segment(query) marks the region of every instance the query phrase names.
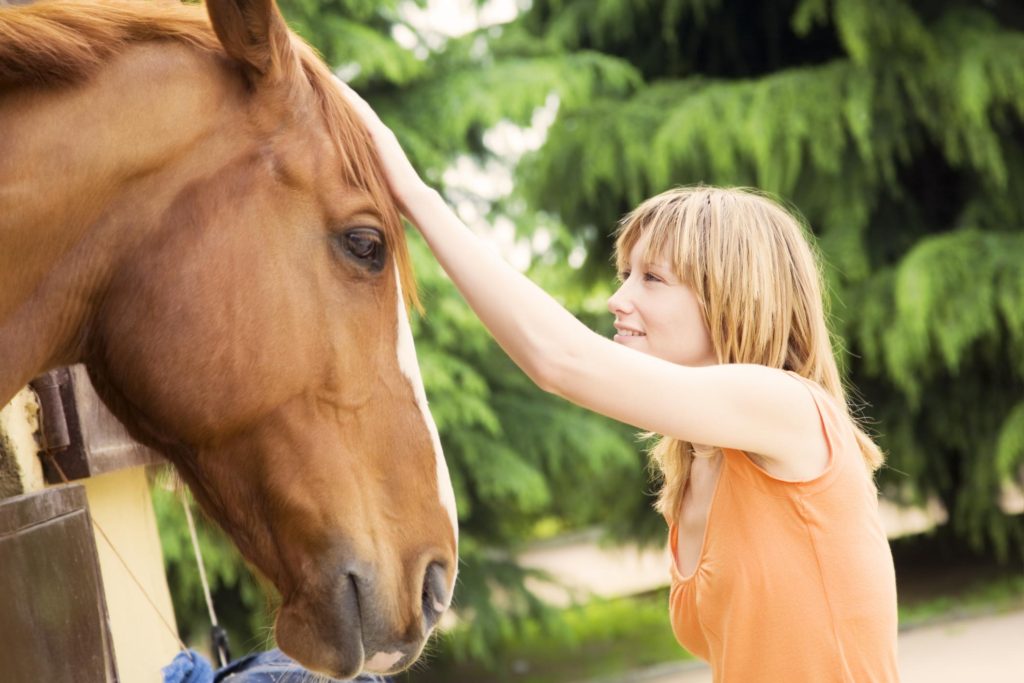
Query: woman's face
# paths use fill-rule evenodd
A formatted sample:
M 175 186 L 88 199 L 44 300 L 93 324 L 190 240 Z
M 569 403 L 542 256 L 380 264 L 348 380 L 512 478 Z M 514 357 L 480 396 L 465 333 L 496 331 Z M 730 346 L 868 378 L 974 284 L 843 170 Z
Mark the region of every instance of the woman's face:
M 616 342 L 674 363 L 691 366 L 711 365 L 717 362 L 709 332 L 704 322 L 697 298 L 689 286 L 681 282 L 675 275 L 668 259 L 661 256 L 653 262 L 644 262 L 644 255 L 647 239 L 641 237 L 630 252 L 626 271 L 619 274 L 622 285 L 608 300 L 609 311 L 615 316 L 616 333 L 613 338 Z

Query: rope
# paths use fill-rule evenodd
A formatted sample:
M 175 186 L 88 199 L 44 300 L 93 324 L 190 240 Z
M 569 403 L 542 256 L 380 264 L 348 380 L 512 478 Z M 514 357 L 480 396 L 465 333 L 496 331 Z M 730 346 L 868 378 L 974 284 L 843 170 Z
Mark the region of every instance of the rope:
M 185 513 L 190 533 L 193 548 L 197 563 L 204 596 L 207 606 L 212 625 L 215 627 L 219 626 L 212 600 L 211 593 L 205 570 L 204 563 L 198 541 L 196 529 L 193 517 L 188 503 L 183 495 L 181 500 Z
M 143 585 L 131 570 L 128 564 L 121 555 L 107 535 L 95 520 L 92 520 L 93 525 L 101 535 L 115 555 L 119 560 L 126 571 L 138 587 L 147 601 L 157 614 L 161 621 L 172 635 L 177 643 L 180 649 L 188 654 L 191 660 L 192 655 L 188 648 L 181 640 L 171 625 L 151 598 Z
M 193 516 L 187 500 L 183 494 L 181 499 L 188 525 L 192 544 L 199 572 L 201 583 L 211 622 L 211 641 L 213 652 L 217 658 L 219 667 L 224 667 L 228 665 L 231 659 L 227 633 L 219 624 L 213 604 L 209 583 L 205 571 L 205 564 L 203 560 Z

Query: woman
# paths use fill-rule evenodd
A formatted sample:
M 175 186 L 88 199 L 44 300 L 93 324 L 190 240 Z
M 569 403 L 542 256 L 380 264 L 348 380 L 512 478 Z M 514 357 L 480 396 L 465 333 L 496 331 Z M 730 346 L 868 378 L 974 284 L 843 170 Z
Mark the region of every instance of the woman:
M 538 386 L 584 407 L 662 436 L 652 455 L 665 477 L 657 507 L 667 520 L 673 556 L 670 607 L 673 630 L 682 646 L 710 662 L 715 681 L 755 683 L 896 681 L 896 595 L 892 558 L 880 520 L 871 473 L 881 465 L 883 455 L 853 420 L 846 405 L 827 330 L 817 264 L 798 221 L 775 202 L 752 191 L 703 187 L 674 189 L 647 200 L 622 221 L 615 247 L 622 285 L 609 301 L 616 331 L 613 341 L 594 333 L 481 242 L 417 175 L 394 137 L 357 93 L 341 86 L 375 139 L 393 193 L 462 294 L 501 346 Z

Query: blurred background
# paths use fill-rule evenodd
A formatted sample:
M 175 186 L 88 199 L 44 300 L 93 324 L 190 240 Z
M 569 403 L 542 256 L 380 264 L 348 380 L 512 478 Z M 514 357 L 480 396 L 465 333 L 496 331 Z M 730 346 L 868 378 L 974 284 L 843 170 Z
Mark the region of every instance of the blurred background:
M 613 289 L 612 232 L 621 216 L 647 196 L 679 184 L 751 185 L 770 191 L 803 211 L 824 257 L 838 357 L 863 415 L 889 457 L 878 478 L 899 580 L 902 664 L 906 681 L 1024 680 L 1024 428 L 1024 5 L 1010 0 L 383 0 L 278 0 L 292 26 L 380 112 L 426 178 L 444 193 L 466 222 L 597 331 L 612 332 L 604 301 Z M 665 524 L 651 508 L 655 484 L 646 465 L 645 445 L 631 428 L 596 417 L 535 388 L 490 339 L 413 231 L 408 231 L 426 313 L 413 321 L 420 362 L 458 498 L 462 559 L 454 613 L 422 662 L 401 682 L 710 681 L 710 674 L 675 644 L 668 622 Z M 220 618 L 230 626 L 235 656 L 270 646 L 273 601 L 219 532 L 203 524 L 200 533 Z M 183 638 L 205 647 L 208 621 L 185 523 L 175 497 L 159 480 L 154 487 L 169 581 Z

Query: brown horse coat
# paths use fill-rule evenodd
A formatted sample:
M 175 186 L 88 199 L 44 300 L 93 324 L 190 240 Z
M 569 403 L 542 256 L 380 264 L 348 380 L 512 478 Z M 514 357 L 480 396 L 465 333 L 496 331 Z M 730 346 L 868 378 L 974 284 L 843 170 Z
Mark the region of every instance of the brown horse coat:
M 281 648 L 312 669 L 345 678 L 361 670 L 394 671 L 412 663 L 451 596 L 456 570 L 457 532 L 451 486 L 415 362 L 401 292 L 414 293 L 402 228 L 366 133 L 337 91 L 329 71 L 286 27 L 272 0 L 208 2 L 212 28 L 201 7 L 165 3 L 79 0 L 0 9 L 0 404 L 32 377 L 52 366 L 83 361 L 103 399 L 137 438 L 161 450 L 173 461 L 202 505 L 282 594 L 276 635 Z

